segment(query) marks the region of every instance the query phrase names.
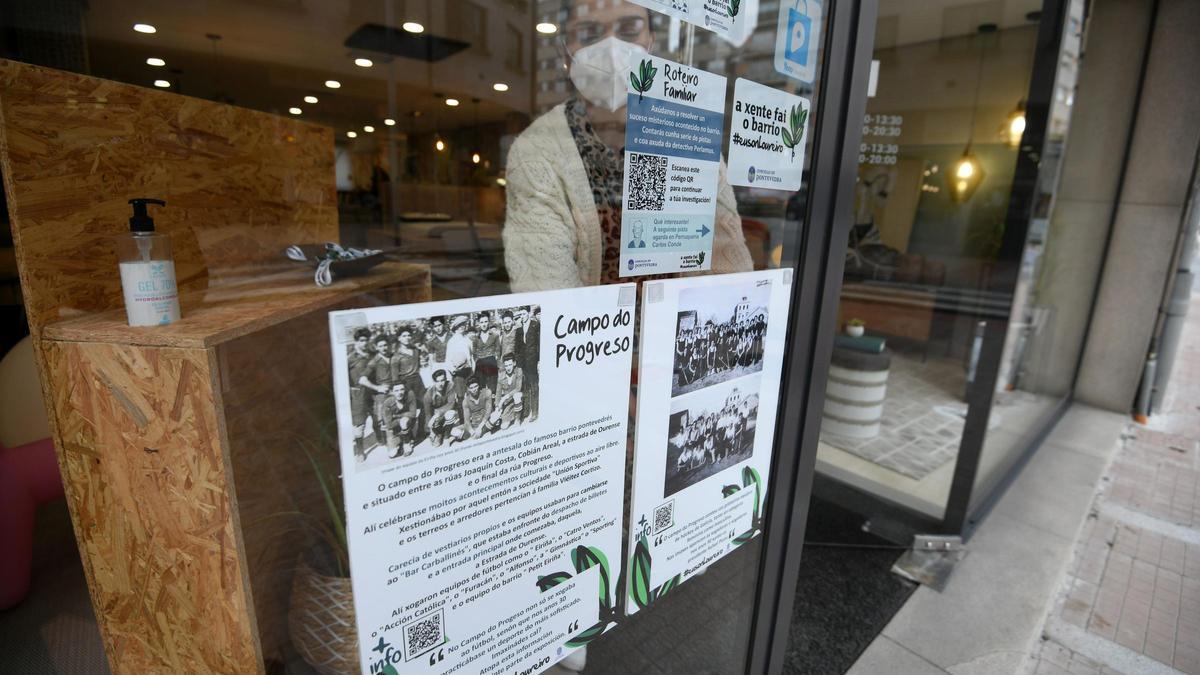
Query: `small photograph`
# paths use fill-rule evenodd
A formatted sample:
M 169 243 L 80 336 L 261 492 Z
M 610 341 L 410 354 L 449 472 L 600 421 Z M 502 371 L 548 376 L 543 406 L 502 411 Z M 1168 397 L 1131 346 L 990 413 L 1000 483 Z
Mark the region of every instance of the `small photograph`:
M 680 292 L 675 347 L 672 397 L 761 371 L 763 361 L 764 343 L 768 322 L 768 305 L 771 292 L 770 279 L 739 284 L 691 288 Z
M 696 483 L 752 457 L 759 401 L 758 390 L 760 378 L 755 377 L 723 387 L 710 388 L 695 395 L 673 401 L 669 420 L 664 489 L 664 497 L 668 497 Z
M 340 386 L 348 386 L 357 470 L 362 471 L 479 441 L 538 419 L 541 307 L 534 305 L 399 321 L 382 322 L 346 329 L 348 381 Z

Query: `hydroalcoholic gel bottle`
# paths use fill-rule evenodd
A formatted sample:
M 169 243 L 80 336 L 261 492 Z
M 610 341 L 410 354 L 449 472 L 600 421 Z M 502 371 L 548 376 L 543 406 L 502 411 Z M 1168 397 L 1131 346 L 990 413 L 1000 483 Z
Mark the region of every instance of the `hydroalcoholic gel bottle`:
M 154 222 L 147 212 L 147 204 L 166 205 L 161 199 L 136 198 L 128 201 L 133 207 L 133 216 L 129 219 L 130 233 L 119 238 L 117 244 L 120 272 L 128 322 L 130 326 L 168 325 L 181 317 L 170 239 L 169 235 L 155 232 Z

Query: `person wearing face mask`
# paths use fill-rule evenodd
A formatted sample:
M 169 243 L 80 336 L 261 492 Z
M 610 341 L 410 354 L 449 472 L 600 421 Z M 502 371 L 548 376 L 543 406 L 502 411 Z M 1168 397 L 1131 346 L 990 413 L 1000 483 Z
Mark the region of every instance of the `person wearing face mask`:
M 506 265 L 514 293 L 629 281 L 619 276 L 624 138 L 629 65 L 646 56 L 653 41 L 649 9 L 626 2 L 597 3 L 593 0 L 567 0 L 564 5 L 569 19 L 563 28 L 562 41 L 575 94 L 537 119 L 514 142 L 507 160 L 507 215 L 503 233 Z M 724 160 L 720 164 L 711 273 L 747 272 L 754 267 L 742 231 L 733 190 L 727 180 Z M 671 275 L 636 277 L 639 281 Z

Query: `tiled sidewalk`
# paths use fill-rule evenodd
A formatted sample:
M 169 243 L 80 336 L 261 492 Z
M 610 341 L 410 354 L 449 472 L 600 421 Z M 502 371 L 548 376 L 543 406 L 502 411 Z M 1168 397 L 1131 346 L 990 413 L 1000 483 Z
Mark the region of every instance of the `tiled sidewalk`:
M 1101 484 L 1088 520 L 1077 542 L 1075 555 L 1045 627 L 1041 648 L 1033 667 L 1036 675 L 1060 675 L 1064 673 L 1182 673 L 1200 675 L 1200 299 L 1193 301 L 1183 346 L 1163 409 L 1146 427 L 1133 425 Z

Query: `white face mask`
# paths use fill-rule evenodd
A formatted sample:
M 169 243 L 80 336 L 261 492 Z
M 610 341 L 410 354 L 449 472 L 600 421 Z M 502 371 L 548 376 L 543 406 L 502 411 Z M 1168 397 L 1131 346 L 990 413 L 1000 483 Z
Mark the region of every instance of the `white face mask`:
M 574 54 L 570 66 L 570 78 L 581 95 L 592 104 L 615 112 L 626 104 L 627 97 L 626 75 L 634 62 L 648 54 L 644 47 L 609 36 L 598 42 L 580 49 Z

